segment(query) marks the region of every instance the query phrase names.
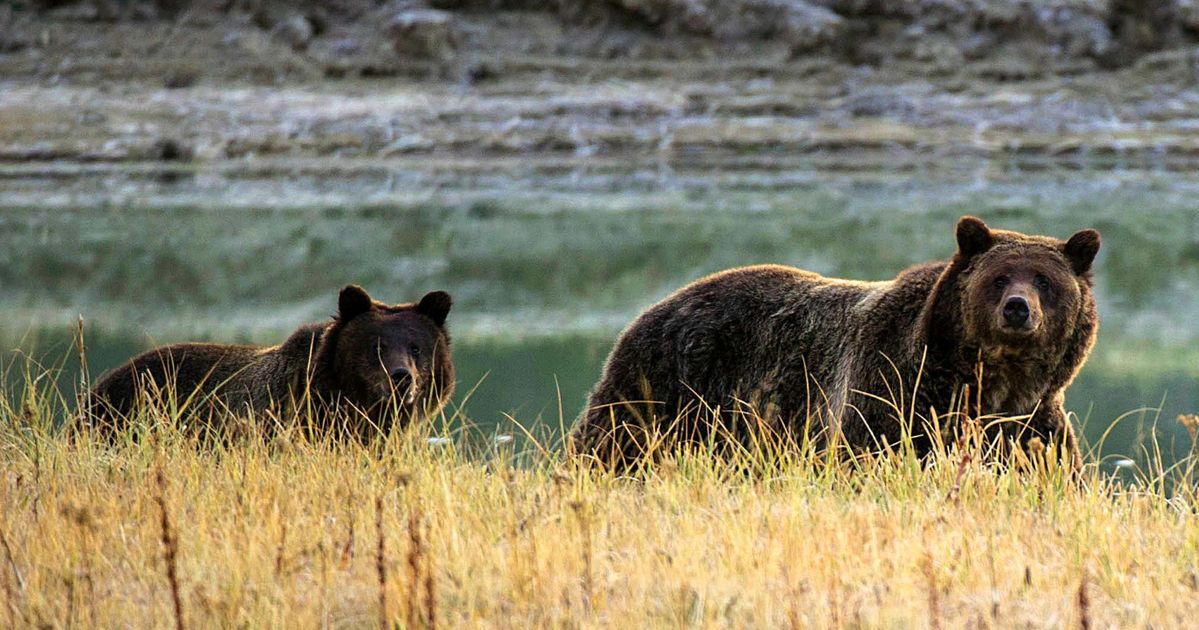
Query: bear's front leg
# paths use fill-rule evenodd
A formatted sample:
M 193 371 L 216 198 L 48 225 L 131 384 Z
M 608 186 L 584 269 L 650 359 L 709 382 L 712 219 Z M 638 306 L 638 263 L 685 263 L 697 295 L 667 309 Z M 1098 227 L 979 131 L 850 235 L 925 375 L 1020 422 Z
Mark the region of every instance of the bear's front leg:
M 1082 469 L 1082 455 L 1074 429 L 1071 424 L 1064 407 L 1064 392 L 1056 392 L 1047 396 L 1042 400 L 1034 414 L 1030 423 L 1032 431 L 1028 438 L 1037 437 L 1045 441 L 1045 447 L 1054 446 L 1070 464 L 1074 472 Z

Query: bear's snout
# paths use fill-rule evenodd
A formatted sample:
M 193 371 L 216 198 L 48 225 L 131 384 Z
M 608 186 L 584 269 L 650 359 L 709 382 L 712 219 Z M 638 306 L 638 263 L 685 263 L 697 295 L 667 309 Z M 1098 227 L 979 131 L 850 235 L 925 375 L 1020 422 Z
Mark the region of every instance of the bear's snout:
M 416 371 L 416 366 L 409 362 L 407 365 L 402 365 L 395 368 L 389 373 L 391 392 L 405 403 L 410 404 L 414 402 L 418 392 L 418 375 Z
M 996 325 L 1000 332 L 1010 337 L 1023 337 L 1036 331 L 1040 325 L 1042 316 L 1040 303 L 1035 292 L 1027 291 L 1020 284 L 1010 288 L 1003 296 L 996 308 L 995 315 Z
M 407 368 L 403 367 L 399 367 L 391 372 L 390 377 L 393 385 L 397 387 L 406 387 L 411 384 L 412 380 L 411 374 Z
M 1021 329 L 1027 327 L 1030 317 L 1030 310 L 1028 302 L 1024 297 L 1018 296 L 1012 296 L 1006 302 L 1003 307 L 1002 313 L 1005 325 L 1012 328 Z

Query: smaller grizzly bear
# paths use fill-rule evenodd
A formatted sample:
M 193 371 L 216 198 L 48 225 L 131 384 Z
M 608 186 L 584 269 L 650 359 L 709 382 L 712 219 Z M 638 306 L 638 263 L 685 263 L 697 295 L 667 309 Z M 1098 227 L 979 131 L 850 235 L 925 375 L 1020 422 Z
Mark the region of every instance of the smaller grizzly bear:
M 956 224 L 957 253 L 951 260 L 917 265 L 882 283 L 839 280 L 776 264 L 744 267 L 711 275 L 677 291 L 640 315 L 620 336 L 569 440 L 572 450 L 616 469 L 681 442 L 725 447 L 765 432 L 821 447 L 836 439 L 859 452 L 885 449 L 909 441 L 922 457 L 935 446 L 934 432 L 952 442 L 963 417 L 980 418 L 991 444 L 1027 444 L 1034 437 L 1068 451 L 1075 467 L 1081 463 L 1074 434 L 1063 407 L 1064 392 L 1082 366 L 1094 342 L 1098 321 L 1092 290 L 1091 266 L 1101 243 L 1098 231 L 1082 230 L 1066 241 L 988 228 L 980 219 L 966 216 Z
M 363 288 L 351 284 L 340 291 L 337 314 L 331 321 L 302 326 L 280 345 L 270 347 L 206 343 L 183 343 L 149 350 L 104 375 L 91 391 L 86 422 L 108 437 L 125 427 L 139 401 L 172 399 L 192 412 L 203 411 L 211 418 L 232 413 L 293 412 L 302 416 L 310 408 L 315 429 L 330 429 L 335 417 L 352 421 L 352 429 L 362 439 L 434 414 L 451 396 L 455 384 L 446 319 L 453 300 L 445 291 L 428 292 L 418 303 L 389 305 L 373 300 Z

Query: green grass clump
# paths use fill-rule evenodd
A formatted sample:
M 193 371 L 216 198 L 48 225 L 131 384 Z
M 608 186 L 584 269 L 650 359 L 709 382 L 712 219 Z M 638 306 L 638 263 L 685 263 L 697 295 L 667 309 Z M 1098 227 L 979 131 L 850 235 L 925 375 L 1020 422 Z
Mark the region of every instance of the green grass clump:
M 1193 459 L 1126 484 L 1105 479 L 1092 463 L 1079 482 L 1049 459 L 1035 457 L 1019 466 L 989 464 L 967 446 L 923 463 L 905 452 L 856 459 L 801 449 L 778 453 L 767 446 L 717 459 L 701 449 L 663 457 L 631 477 L 608 474 L 530 442 L 516 453 L 464 431 L 449 443 L 429 444 L 430 430 L 453 417 L 364 445 L 284 429 L 201 443 L 170 414 L 146 411 L 141 439 L 74 439 L 62 427 L 75 402 L 38 386 L 54 380 L 30 373 L 22 390 L 0 396 L 0 625 L 65 627 L 798 627 L 1181 627 L 1199 616 L 1199 538 Z

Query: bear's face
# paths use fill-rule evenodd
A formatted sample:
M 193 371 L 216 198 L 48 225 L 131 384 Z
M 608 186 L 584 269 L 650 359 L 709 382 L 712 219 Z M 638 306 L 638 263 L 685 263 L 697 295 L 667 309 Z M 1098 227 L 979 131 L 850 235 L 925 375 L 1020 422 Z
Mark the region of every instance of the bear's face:
M 336 337 L 335 368 L 344 394 L 362 411 L 385 424 L 392 418 L 399 418 L 402 427 L 414 417 L 423 415 L 441 403 L 442 395 L 452 384 L 444 381 L 453 377 L 449 365 L 449 339 L 444 325 L 452 303 L 449 295 L 439 291 L 427 294 L 418 304 L 388 305 L 373 301 L 361 287 L 349 286 L 341 291 L 337 318 L 341 325 Z
M 966 216 L 958 224 L 959 261 L 966 265 L 959 280 L 961 292 L 961 320 L 969 340 L 991 355 L 1018 355 L 1060 347 L 1059 341 L 1068 338 L 1082 312 L 1084 299 L 1089 299 L 1091 265 L 1099 247 L 1099 234 L 1092 229 L 1078 232 L 1067 241 L 990 229 L 978 219 Z

